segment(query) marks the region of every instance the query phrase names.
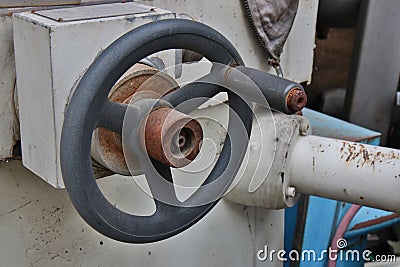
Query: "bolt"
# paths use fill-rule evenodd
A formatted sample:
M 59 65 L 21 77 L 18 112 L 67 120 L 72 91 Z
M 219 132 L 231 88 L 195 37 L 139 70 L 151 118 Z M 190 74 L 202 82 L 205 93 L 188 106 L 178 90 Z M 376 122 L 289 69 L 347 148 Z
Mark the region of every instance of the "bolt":
M 303 118 L 300 122 L 299 130 L 300 134 L 300 135 L 305 136 L 309 134 L 310 125 L 308 121 L 304 119 Z
M 296 194 L 296 190 L 295 187 L 287 187 L 285 190 L 285 196 L 288 197 L 294 198 Z
M 307 100 L 307 96 L 305 92 L 302 89 L 298 88 L 293 88 L 288 94 L 286 99 L 286 103 L 289 110 L 293 112 L 297 112 L 301 110 L 306 106 Z

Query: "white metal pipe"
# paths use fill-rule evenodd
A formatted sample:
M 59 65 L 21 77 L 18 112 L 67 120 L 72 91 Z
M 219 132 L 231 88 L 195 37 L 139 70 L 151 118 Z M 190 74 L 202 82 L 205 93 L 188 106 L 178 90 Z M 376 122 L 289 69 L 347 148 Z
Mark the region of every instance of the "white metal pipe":
M 290 166 L 291 186 L 295 187 L 297 192 L 373 207 L 396 212 L 400 212 L 400 150 L 395 150 L 387 148 L 368 145 L 314 136 L 301 136 L 293 149 Z

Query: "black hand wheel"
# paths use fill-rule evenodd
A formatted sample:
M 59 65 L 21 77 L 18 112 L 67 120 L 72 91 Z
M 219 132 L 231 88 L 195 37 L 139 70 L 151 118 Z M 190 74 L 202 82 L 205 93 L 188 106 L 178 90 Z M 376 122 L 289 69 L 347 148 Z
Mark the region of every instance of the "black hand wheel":
M 77 211 L 88 224 L 101 233 L 115 240 L 132 243 L 146 243 L 158 241 L 180 233 L 201 219 L 217 203 L 218 198 L 206 204 L 198 205 L 171 205 L 155 199 L 156 211 L 152 216 L 138 216 L 126 213 L 113 206 L 104 196 L 97 185 L 91 166 L 91 141 L 93 131 L 100 126 L 121 134 L 123 119 L 127 106 L 108 101 L 109 91 L 123 73 L 142 59 L 154 53 L 169 49 L 186 49 L 199 53 L 210 61 L 228 65 L 244 65 L 238 53 L 226 38 L 208 26 L 193 21 L 172 19 L 153 22 L 134 29 L 117 40 L 101 53 L 84 75 L 75 90 L 66 111 L 61 140 L 61 159 L 62 173 L 66 189 Z M 249 104 L 234 93 L 228 90 L 230 110 L 228 132 L 235 121 L 244 124 L 245 134 L 227 135 L 222 152 L 213 170 L 202 185 L 208 185 L 217 181 L 215 190 L 219 192 L 218 197 L 222 196 L 232 182 L 238 170 L 244 155 L 250 134 L 253 114 Z M 170 168 L 152 159 L 152 167 L 167 180 L 171 180 Z M 209 194 L 207 188 L 200 187 L 185 203 L 195 203 Z M 153 174 L 147 167 L 143 168 L 147 179 Z M 204 90 L 204 95 L 200 90 L 195 93 L 200 96 L 213 97 L 205 95 L 208 90 Z M 179 99 L 174 99 L 174 103 L 179 103 Z

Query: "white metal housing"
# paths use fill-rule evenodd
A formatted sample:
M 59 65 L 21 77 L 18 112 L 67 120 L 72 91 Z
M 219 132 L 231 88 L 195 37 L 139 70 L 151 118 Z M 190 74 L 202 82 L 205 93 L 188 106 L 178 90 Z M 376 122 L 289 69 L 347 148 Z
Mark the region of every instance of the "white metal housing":
M 64 118 L 64 111 L 73 90 L 80 78 L 98 54 L 121 35 L 143 24 L 159 19 L 174 18 L 175 14 L 161 9 L 134 3 L 116 3 L 83 7 L 79 7 L 15 14 L 13 18 L 15 51 L 21 134 L 23 165 L 55 187 L 62 188 L 63 184 L 60 167 L 59 150 L 61 131 Z M 169 62 L 163 63 L 173 65 L 175 59 L 174 55 L 170 53 Z

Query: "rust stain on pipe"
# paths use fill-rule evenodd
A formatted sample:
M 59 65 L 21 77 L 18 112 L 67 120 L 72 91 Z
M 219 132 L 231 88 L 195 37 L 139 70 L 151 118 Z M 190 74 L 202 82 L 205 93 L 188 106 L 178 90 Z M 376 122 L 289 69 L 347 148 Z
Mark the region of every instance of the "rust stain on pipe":
M 346 142 L 342 142 L 342 146 L 340 150 L 340 158 L 345 160 L 348 163 L 353 163 L 357 164 L 357 168 L 367 166 L 375 168 L 375 164 L 379 163 L 388 162 L 396 160 L 400 160 L 400 153 L 392 151 L 388 153 L 384 153 L 380 151 L 375 151 L 372 149 L 367 149 L 365 145 L 361 144 L 355 144 Z
M 400 214 L 390 214 L 392 215 L 385 216 L 378 218 L 374 219 L 364 222 L 354 225 L 354 227 L 350 230 L 356 230 L 365 228 L 376 225 L 382 223 L 398 218 L 400 218 Z
M 194 119 L 182 113 L 167 107 L 162 107 L 152 111 L 149 115 L 145 124 L 144 136 L 146 149 L 150 157 L 155 159 L 169 166 L 177 168 L 183 167 L 191 163 L 199 153 L 203 137 L 203 132 L 199 123 Z

